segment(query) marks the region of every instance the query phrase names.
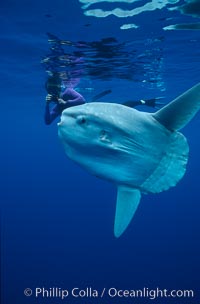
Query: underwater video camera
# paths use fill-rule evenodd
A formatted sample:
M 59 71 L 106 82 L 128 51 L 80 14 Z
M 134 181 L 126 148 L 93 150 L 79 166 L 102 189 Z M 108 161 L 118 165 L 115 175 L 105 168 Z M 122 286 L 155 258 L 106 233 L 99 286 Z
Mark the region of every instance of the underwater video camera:
M 59 97 L 60 97 L 61 91 L 62 82 L 60 76 L 56 74 L 55 75 L 49 76 L 46 82 L 45 87 L 48 94 L 52 95 L 52 100 L 56 102 L 57 102 Z

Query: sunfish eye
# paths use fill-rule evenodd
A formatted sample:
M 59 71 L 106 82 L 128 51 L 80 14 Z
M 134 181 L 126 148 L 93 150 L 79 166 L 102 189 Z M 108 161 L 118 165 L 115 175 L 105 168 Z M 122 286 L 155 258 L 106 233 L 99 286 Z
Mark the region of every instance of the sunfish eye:
M 85 124 L 86 122 L 86 117 L 82 115 L 79 115 L 77 118 L 77 123 L 81 125 Z

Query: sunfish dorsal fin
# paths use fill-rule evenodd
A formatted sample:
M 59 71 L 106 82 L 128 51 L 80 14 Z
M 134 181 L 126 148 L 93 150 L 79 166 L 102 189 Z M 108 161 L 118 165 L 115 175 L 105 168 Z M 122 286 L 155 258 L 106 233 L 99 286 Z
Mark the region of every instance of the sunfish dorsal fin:
M 140 191 L 136 189 L 130 188 L 123 186 L 119 186 L 118 188 L 117 201 L 115 217 L 114 232 L 115 236 L 118 237 L 125 231 L 130 222 L 133 217 L 136 210 L 140 201 L 141 195 Z
M 184 127 L 195 115 L 199 110 L 200 108 L 200 83 L 190 89 L 158 111 L 152 115 L 157 120 L 168 129 L 173 131 L 174 130 L 178 130 Z

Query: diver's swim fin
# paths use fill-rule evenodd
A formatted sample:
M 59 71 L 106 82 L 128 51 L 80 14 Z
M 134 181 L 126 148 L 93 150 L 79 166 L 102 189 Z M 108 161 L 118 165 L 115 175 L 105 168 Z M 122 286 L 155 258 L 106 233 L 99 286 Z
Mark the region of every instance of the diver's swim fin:
M 109 90 L 106 90 L 96 95 L 92 98 L 91 102 L 94 102 L 108 94 L 110 94 L 112 92 L 109 88 Z

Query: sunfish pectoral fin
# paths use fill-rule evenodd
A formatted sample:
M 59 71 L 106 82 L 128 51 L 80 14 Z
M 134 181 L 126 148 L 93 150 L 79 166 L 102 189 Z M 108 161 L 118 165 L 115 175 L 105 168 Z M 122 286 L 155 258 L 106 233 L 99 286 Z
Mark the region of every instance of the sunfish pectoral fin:
M 123 186 L 119 186 L 118 188 L 117 201 L 115 217 L 114 232 L 115 236 L 118 237 L 124 232 L 132 219 L 134 215 L 140 201 L 141 195 L 140 191 L 136 189 L 130 188 Z
M 155 113 L 152 116 L 168 129 L 173 131 L 174 130 L 178 130 L 184 127 L 195 115 L 200 109 L 200 83 L 199 83 L 165 106 Z

